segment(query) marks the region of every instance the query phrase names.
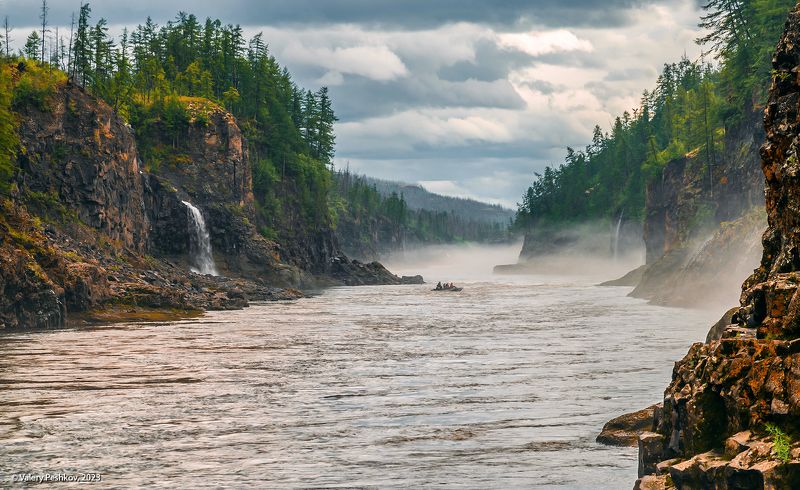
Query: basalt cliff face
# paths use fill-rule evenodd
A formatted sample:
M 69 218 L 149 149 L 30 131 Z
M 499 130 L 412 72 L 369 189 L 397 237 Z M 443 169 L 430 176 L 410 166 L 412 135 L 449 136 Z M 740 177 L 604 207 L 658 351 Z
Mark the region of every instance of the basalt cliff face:
M 398 278 L 377 263 L 363 265 L 342 255 L 330 229 L 318 229 L 314 235 L 278 243 L 258 234 L 247 143 L 233 116 L 212 103 L 203 103 L 208 110 L 202 122 L 191 123 L 180 141 L 169 142 L 185 157 L 179 165 L 163 166 L 148 172 L 140 156 L 138 135 L 107 105 L 72 84 L 60 81 L 42 103 L 21 100 L 16 103 L 20 144 L 12 194 L 2 202 L 0 225 L 0 329 L 64 326 L 67 319 L 106 321 L 120 319 L 158 319 L 208 309 L 243 308 L 252 300 L 287 299 L 302 296 L 293 288 L 333 284 L 395 284 L 421 281 L 421 278 Z M 205 218 L 220 277 L 190 273 L 190 245 L 192 232 L 186 201 L 197 207 Z M 13 77 L 20 77 L 26 65 L 13 68 Z
M 763 256 L 760 267 L 744 284 L 740 307 L 732 316 L 730 325 L 710 337 L 708 343 L 693 345 L 687 355 L 675 365 L 672 382 L 665 392 L 663 406 L 656 410 L 652 432 L 646 432 L 639 438 L 640 462 L 638 488 L 800 488 L 800 449 L 797 445 L 800 415 L 800 254 L 800 50 L 800 10 L 791 13 L 773 59 L 774 71 L 769 100 L 764 116 L 767 140 L 761 148 L 761 166 L 766 179 L 766 204 L 768 228 L 763 237 Z
M 712 158 L 713 166 L 705 165 L 699 154 L 693 153 L 668 163 L 659 178 L 648 184 L 646 191 L 646 207 L 643 236 L 646 250 L 646 270 L 631 296 L 647 299 L 656 304 L 693 307 L 714 304 L 730 304 L 737 297 L 740 283 L 757 266 L 761 251 L 760 236 L 766 226 L 763 210 L 763 178 L 759 169 L 759 147 L 764 138 L 763 124 L 756 112 L 743 116 L 742 121 L 726 132 L 721 151 Z

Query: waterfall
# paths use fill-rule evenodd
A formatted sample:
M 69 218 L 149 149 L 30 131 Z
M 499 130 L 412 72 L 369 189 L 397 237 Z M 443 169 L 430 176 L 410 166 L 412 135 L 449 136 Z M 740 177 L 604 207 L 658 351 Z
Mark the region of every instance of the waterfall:
M 194 230 L 194 236 L 190 240 L 190 252 L 194 265 L 191 270 L 196 273 L 203 274 L 218 275 L 212 253 L 210 237 L 205 221 L 201 212 L 197 207 L 186 201 L 182 201 L 187 208 L 189 219 Z
M 613 245 L 613 254 L 615 261 L 618 257 L 618 253 L 620 234 L 624 211 L 621 211 L 618 220 L 615 232 L 614 240 Z

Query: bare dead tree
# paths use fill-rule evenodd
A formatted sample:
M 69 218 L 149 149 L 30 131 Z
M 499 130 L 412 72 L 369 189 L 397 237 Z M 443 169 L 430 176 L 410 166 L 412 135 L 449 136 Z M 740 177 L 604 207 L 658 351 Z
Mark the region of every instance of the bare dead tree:
M 14 29 L 10 29 L 8 16 L 5 16 L 4 21 L 5 41 L 5 45 L 6 57 L 10 57 L 10 43 L 11 39 L 10 36 L 10 32 Z
M 67 73 L 70 80 L 73 76 L 72 67 L 72 52 L 73 34 L 75 23 L 75 15 L 72 11 L 71 18 L 70 33 L 67 60 Z
M 46 33 L 48 32 L 47 25 L 47 16 L 49 9 L 47 2 L 47 0 L 42 0 L 42 4 L 41 9 L 40 18 L 42 22 L 41 35 L 41 62 L 44 63 L 46 58 L 45 57 L 45 47 Z

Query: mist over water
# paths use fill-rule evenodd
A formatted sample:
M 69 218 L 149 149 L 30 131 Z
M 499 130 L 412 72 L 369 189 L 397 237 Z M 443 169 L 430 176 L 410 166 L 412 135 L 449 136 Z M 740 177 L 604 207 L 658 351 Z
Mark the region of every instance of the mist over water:
M 494 272 L 495 265 L 516 264 L 519 259 L 522 240 L 511 244 L 496 245 L 466 244 L 429 246 L 397 252 L 387 257 L 384 263 L 390 270 L 401 275 L 422 274 L 428 282 L 448 281 L 484 281 L 525 282 L 537 277 L 542 280 L 558 281 L 564 277 L 574 276 L 589 281 L 601 282 L 624 274 L 642 264 L 643 254 L 640 250 L 622 252 L 615 258 L 606 254 L 588 251 L 582 246 L 566 248 L 561 254 L 546 254 L 528 260 L 512 274 L 498 274 Z M 528 276 L 528 279 L 521 277 L 514 280 L 514 276 Z
M 495 245 L 463 244 L 453 245 L 439 245 L 407 249 L 393 253 L 386 258 L 383 263 L 389 270 L 401 275 L 422 274 L 426 281 L 434 283 L 439 281 L 492 280 L 494 266 L 499 264 L 516 262 L 523 242 L 519 241 L 511 244 Z
M 587 274 L 492 276 L 494 264 L 515 262 L 518 247 L 440 247 L 411 251 L 388 262 L 396 273 L 425 273 L 427 285 L 334 288 L 300 301 L 257 305 L 242 311 L 209 313 L 200 320 L 160 324 L 141 324 L 0 335 L 0 475 L 27 470 L 99 471 L 107 486 L 282 488 L 313 487 L 374 487 L 629 488 L 636 477 L 636 450 L 601 446 L 593 441 L 607 419 L 660 401 L 674 363 L 722 313 L 660 308 L 626 296 L 630 288 L 594 286 L 618 274 L 599 268 Z M 430 291 L 437 280 L 454 281 L 465 288 L 459 293 Z

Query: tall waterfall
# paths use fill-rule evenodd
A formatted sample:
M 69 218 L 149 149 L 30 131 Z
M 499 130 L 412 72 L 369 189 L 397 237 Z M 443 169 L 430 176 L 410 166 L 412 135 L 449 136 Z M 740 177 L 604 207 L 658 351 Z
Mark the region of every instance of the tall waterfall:
M 618 220 L 616 227 L 613 244 L 613 253 L 614 259 L 618 259 L 619 246 L 620 234 L 623 217 L 623 211 L 621 211 Z
M 191 270 L 196 273 L 203 274 L 218 275 L 218 273 L 213 258 L 210 237 L 205 221 L 201 212 L 197 207 L 186 201 L 182 201 L 187 208 L 188 216 L 194 231 L 194 236 L 190 241 L 190 251 L 194 265 Z

